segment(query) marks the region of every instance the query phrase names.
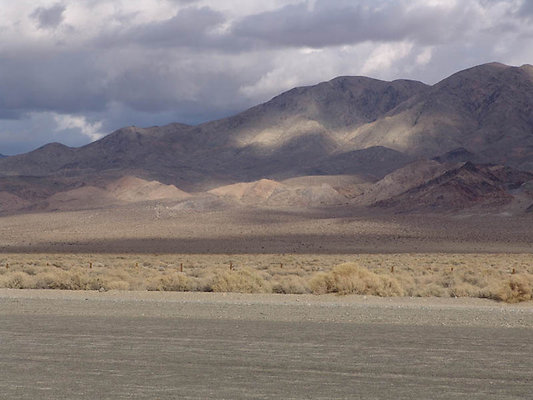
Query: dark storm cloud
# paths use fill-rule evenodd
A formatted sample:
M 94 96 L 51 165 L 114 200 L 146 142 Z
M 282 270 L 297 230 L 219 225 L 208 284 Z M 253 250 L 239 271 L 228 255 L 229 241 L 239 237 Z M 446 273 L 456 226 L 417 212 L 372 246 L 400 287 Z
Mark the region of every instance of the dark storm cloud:
M 19 53 L 3 57 L 0 63 L 0 93 L 9 94 L 0 96 L 0 109 L 5 113 L 40 111 L 74 112 L 103 109 L 106 103 L 106 95 L 104 87 L 105 74 L 95 68 L 93 58 L 89 53 L 81 52 L 70 52 L 57 54 L 52 57 L 46 53 Z
M 217 34 L 209 35 L 211 31 L 225 21 L 225 17 L 220 13 L 206 7 L 198 8 L 191 7 L 180 10 L 175 16 L 165 20 L 140 25 L 130 26 L 126 26 L 105 33 L 97 39 L 97 43 L 102 46 L 122 46 L 126 44 L 154 47 L 195 47 L 199 49 L 206 47 L 212 47 L 217 38 Z
M 361 43 L 367 41 L 400 41 L 408 39 L 423 43 L 439 43 L 460 35 L 471 23 L 468 7 L 455 7 L 448 9 L 420 5 L 409 8 L 409 2 L 400 0 L 396 1 L 379 0 L 373 1 L 334 1 L 318 0 L 312 8 L 306 2 L 251 16 L 245 18 L 234 27 L 234 33 L 239 36 L 253 37 L 266 43 L 281 46 L 306 46 L 316 48 L 330 46 Z
M 521 15 L 528 16 L 530 17 L 533 16 L 533 1 L 529 0 L 524 0 L 524 1 L 519 11 L 520 16 Z
M 58 26 L 62 23 L 64 18 L 63 14 L 66 8 L 63 4 L 57 4 L 47 8 L 43 7 L 36 8 L 31 14 L 31 17 L 35 19 L 39 28 L 46 29 L 50 28 L 54 28 Z
M 203 51 L 234 53 L 252 48 L 254 40 L 246 37 L 240 37 L 220 29 L 227 19 L 223 14 L 208 7 L 197 7 L 191 6 L 180 10 L 176 15 L 170 18 L 145 24 L 131 25 L 126 22 L 122 27 L 112 29 L 103 33 L 94 41 L 95 46 L 103 48 L 130 46 L 144 47 L 149 49 L 160 48 L 185 48 L 194 49 L 199 53 Z

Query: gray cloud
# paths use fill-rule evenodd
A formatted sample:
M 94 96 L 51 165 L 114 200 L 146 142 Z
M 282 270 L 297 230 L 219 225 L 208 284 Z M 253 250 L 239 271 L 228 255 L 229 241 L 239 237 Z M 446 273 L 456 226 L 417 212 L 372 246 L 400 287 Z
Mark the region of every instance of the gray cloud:
M 105 48 L 131 46 L 145 47 L 147 49 L 159 49 L 182 48 L 193 49 L 197 52 L 204 51 L 234 53 L 252 49 L 256 40 L 245 35 L 235 35 L 222 29 L 228 21 L 224 14 L 209 7 L 199 7 L 191 6 L 182 9 L 170 18 L 144 24 L 132 25 L 127 23 L 127 17 L 123 19 L 124 25 L 104 32 L 93 41 L 97 47 Z
M 468 5 L 462 4 L 450 9 L 420 5 L 409 8 L 409 2 L 404 0 L 392 1 L 382 0 L 353 2 L 349 1 L 334 1 L 318 0 L 311 9 L 306 1 L 296 5 L 290 5 L 280 9 L 247 17 L 234 26 L 234 33 L 239 36 L 247 36 L 256 38 L 267 44 L 282 46 L 306 46 L 316 48 L 359 43 L 367 41 L 391 41 L 414 40 L 421 43 L 440 43 L 461 36 L 472 23 L 472 13 Z
M 43 7 L 39 7 L 32 12 L 30 16 L 35 19 L 37 23 L 39 28 L 46 29 L 51 28 L 55 28 L 62 23 L 64 18 L 63 14 L 66 8 L 63 4 L 57 4 L 47 8 Z
M 88 126 L 101 126 L 101 132 L 109 132 L 126 125 L 160 125 L 172 122 L 197 123 L 226 116 L 254 105 L 295 86 L 315 83 L 341 75 L 368 75 L 382 79 L 410 78 L 433 83 L 460 69 L 490 61 L 519 65 L 533 62 L 533 43 L 530 20 L 533 13 L 533 2 L 517 0 L 470 0 L 430 2 L 419 0 L 332 0 L 302 1 L 293 5 L 277 0 L 265 0 L 270 7 L 257 8 L 242 0 L 146 0 L 120 3 L 109 0 L 65 0 L 51 7 L 42 5 L 26 11 L 24 3 L 0 0 L 2 9 L 13 11 L 11 25 L 2 26 L 0 50 L 0 154 L 26 151 L 50 141 L 60 141 L 70 145 L 86 144 L 90 138 L 73 124 L 62 131 L 56 122 L 62 116 L 72 116 L 70 120 L 85 121 Z M 228 12 L 228 4 L 250 6 L 248 14 Z M 18 21 L 20 14 L 28 18 L 27 25 Z M 257 13 L 258 8 L 271 10 Z
M 217 12 L 207 7 L 198 8 L 194 7 L 190 7 L 181 10 L 174 16 L 169 19 L 141 25 L 131 26 L 125 26 L 115 30 L 106 33 L 98 38 L 98 42 L 102 45 L 106 46 L 110 45 L 117 46 L 117 45 L 132 44 L 154 47 L 173 47 L 177 46 L 194 47 L 205 47 L 210 41 L 209 35 L 210 31 L 225 21 L 225 17 L 219 12 Z
M 0 64 L 0 92 L 10 95 L 0 96 L 0 109 L 13 112 L 49 111 L 66 112 L 74 112 L 96 110 L 100 110 L 105 107 L 107 100 L 105 84 L 106 77 L 104 71 L 99 71 L 94 64 L 93 56 L 87 52 L 66 52 L 49 56 L 46 51 L 38 52 L 20 53 L 3 58 Z

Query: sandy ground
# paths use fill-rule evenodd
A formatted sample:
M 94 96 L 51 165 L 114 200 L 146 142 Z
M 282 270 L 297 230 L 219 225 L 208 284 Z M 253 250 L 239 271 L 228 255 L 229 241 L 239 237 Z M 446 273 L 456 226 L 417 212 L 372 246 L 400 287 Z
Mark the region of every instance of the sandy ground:
M 128 399 L 218 398 L 225 399 L 257 398 L 318 399 L 526 399 L 530 395 L 533 376 L 533 308 L 531 303 L 507 305 L 476 299 L 385 299 L 359 296 L 249 295 L 201 293 L 91 292 L 0 290 L 0 391 L 5 399 Z
M 299 211 L 295 209 L 278 210 L 246 208 L 207 212 L 193 211 L 176 211 L 164 204 L 151 203 L 113 209 L 25 214 L 0 217 L 0 252 L 126 253 L 136 253 L 229 254 L 286 253 L 297 254 L 310 253 L 333 254 L 422 252 L 466 253 L 487 252 L 512 253 L 531 253 L 533 249 L 533 214 L 516 217 L 493 215 L 374 215 L 354 209 L 316 210 Z
M 533 328 L 533 302 L 511 305 L 483 299 L 465 298 L 384 298 L 369 296 L 250 294 L 226 293 L 178 292 L 122 291 L 99 292 L 95 291 L 73 291 L 0 289 L 0 315 L 66 315 L 120 317 L 198 318 L 240 320 L 263 320 L 293 322 L 309 322 L 406 324 L 414 326 L 461 326 L 480 327 Z

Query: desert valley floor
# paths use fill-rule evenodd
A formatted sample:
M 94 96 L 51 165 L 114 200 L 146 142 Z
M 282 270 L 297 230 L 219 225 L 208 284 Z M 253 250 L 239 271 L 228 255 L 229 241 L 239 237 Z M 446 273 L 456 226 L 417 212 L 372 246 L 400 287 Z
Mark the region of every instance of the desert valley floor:
M 429 215 L 372 213 L 364 209 L 344 208 L 300 210 L 294 208 L 276 209 L 240 208 L 204 212 L 176 211 L 162 203 L 151 203 L 96 210 L 16 214 L 0 217 L 0 250 L 5 252 L 129 253 L 237 254 L 260 254 L 306 253 L 313 254 L 399 253 L 465 253 L 529 253 L 533 251 L 533 213 L 514 216 L 504 214 L 469 214 Z
M 54 282 L 56 274 L 100 275 L 103 290 L 76 291 L 0 289 L 0 389 L 8 398 L 35 399 L 100 398 L 104 399 L 137 398 L 261 398 L 498 399 L 522 399 L 528 396 L 532 376 L 531 337 L 533 329 L 532 301 L 510 304 L 488 299 L 454 298 L 475 288 L 474 281 L 486 279 L 475 271 L 486 271 L 495 279 L 533 275 L 533 215 L 427 215 L 375 214 L 349 209 L 284 210 L 244 208 L 205 212 L 178 212 L 159 202 L 112 209 L 8 215 L 0 218 L 0 280 L 13 274 L 12 287 L 20 287 L 22 274 L 33 282 Z M 403 284 L 424 281 L 432 288 L 426 293 L 415 293 L 416 287 L 402 287 L 404 297 L 389 297 L 294 294 L 163 293 L 159 290 L 181 289 L 181 269 L 197 286 L 211 280 L 209 290 L 225 290 L 226 286 L 213 286 L 212 279 L 225 276 L 232 265 L 237 274 L 252 270 L 269 282 L 269 291 L 310 293 L 301 283 L 316 273 L 329 274 L 334 267 L 346 261 L 360 265 Z M 165 287 L 165 277 L 178 277 L 178 287 Z M 289 276 L 293 278 L 287 285 L 275 281 Z M 41 270 L 46 271 L 41 281 L 37 279 Z

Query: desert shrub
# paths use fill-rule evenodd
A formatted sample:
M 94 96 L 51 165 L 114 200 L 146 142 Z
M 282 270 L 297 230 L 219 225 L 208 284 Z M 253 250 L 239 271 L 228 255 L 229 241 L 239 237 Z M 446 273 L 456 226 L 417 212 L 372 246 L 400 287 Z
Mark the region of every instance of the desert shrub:
M 35 278 L 35 282 L 32 288 L 43 289 L 75 290 L 97 290 L 103 287 L 102 281 L 96 277 L 80 271 L 56 271 L 54 272 L 50 272 L 38 274 Z
M 103 283 L 100 279 L 95 276 L 92 276 L 85 272 L 75 272 L 70 275 L 70 279 L 66 279 L 67 286 L 70 286 L 70 290 L 96 290 L 100 289 L 104 287 Z
M 500 301 L 511 303 L 516 303 L 533 299 L 533 291 L 531 282 L 529 277 L 523 273 L 519 275 L 514 275 L 504 281 L 498 285 L 494 285 L 484 294 L 488 297 Z
M 418 288 L 415 277 L 412 273 L 408 272 L 404 272 L 396 271 L 393 276 L 396 281 L 398 285 L 403 291 L 403 295 L 408 296 L 417 296 L 417 288 Z
M 0 281 L 0 284 L 2 287 L 14 289 L 20 289 L 31 288 L 32 284 L 31 281 L 30 276 L 23 272 L 11 272 L 13 273 L 6 274 L 2 277 L 2 281 Z
M 115 290 L 126 291 L 131 289 L 130 287 L 130 283 L 126 281 L 118 280 L 111 280 L 103 283 L 103 287 L 107 290 Z
M 315 274 L 309 283 L 312 292 L 316 294 L 332 293 L 345 294 L 361 294 L 383 296 L 399 296 L 403 295 L 403 290 L 397 280 L 393 277 L 378 274 L 352 263 L 348 263 L 335 266 L 330 273 L 321 273 Z
M 33 276 L 37 275 L 38 271 L 38 268 L 32 267 L 34 266 L 26 265 L 22 268 L 22 271 L 28 275 Z
M 453 287 L 449 288 L 448 292 L 451 297 L 479 297 L 482 290 L 478 287 L 466 282 L 461 283 L 456 283 Z
M 174 272 L 167 275 L 150 279 L 147 285 L 147 290 L 154 291 L 186 291 L 190 290 L 190 280 L 185 274 L 178 272 Z
M 441 286 L 435 283 L 429 283 L 419 287 L 413 290 L 415 296 L 420 297 L 444 297 L 448 296 L 447 290 Z
M 62 285 L 59 279 L 59 274 L 55 273 L 47 272 L 49 273 L 44 273 L 38 274 L 35 281 L 34 288 L 39 289 L 59 289 Z
M 265 279 L 264 275 L 255 270 L 247 268 L 244 268 L 236 271 L 217 271 L 211 278 L 205 288 L 209 291 L 218 292 L 256 293 L 267 293 L 272 292 L 272 288 L 269 282 Z
M 330 273 L 322 272 L 318 272 L 311 277 L 308 284 L 310 289 L 313 294 L 321 295 L 322 294 L 330 293 L 335 291 L 335 284 L 333 278 Z
M 297 275 L 288 275 L 284 276 L 277 276 L 272 285 L 272 290 L 274 293 L 287 294 L 303 294 L 309 292 L 309 287 L 304 279 Z

